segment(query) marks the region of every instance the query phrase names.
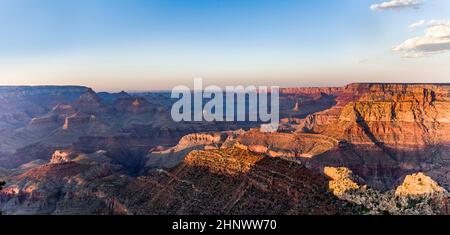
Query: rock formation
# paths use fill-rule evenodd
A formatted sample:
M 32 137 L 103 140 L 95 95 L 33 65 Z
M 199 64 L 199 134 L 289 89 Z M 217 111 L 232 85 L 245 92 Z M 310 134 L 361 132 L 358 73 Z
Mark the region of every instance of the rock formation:
M 120 98 L 116 100 L 114 106 L 115 110 L 119 112 L 140 113 L 144 113 L 152 111 L 155 108 L 151 106 L 151 105 L 145 98 L 139 97 L 123 97 L 125 98 Z
M 141 214 L 329 214 L 345 214 L 352 213 L 358 209 L 337 200 L 327 191 L 326 178 L 305 168 L 299 164 L 278 158 L 266 158 L 238 148 L 231 149 L 194 151 L 189 154 L 181 165 L 170 171 L 159 170 L 148 176 L 142 177 L 126 186 L 123 190 L 117 191 L 120 195 L 119 199 L 132 213 Z M 127 195 L 136 195 L 131 198 Z
M 281 88 L 280 101 L 281 126 L 278 133 L 260 133 L 258 123 L 216 122 L 173 122 L 170 117 L 170 108 L 173 103 L 169 93 L 96 93 L 91 89 L 83 87 L 0 87 L 0 179 L 9 183 L 0 195 L 0 208 L 8 214 L 274 214 L 437 214 L 445 212 L 450 181 L 448 175 L 450 165 L 450 84 L 387 84 L 367 83 L 335 88 Z
M 62 151 L 58 150 L 54 152 L 50 160 L 50 164 L 57 164 L 64 163 L 72 161 L 73 156 L 72 158 L 70 151 Z
M 406 176 L 404 182 L 394 190 L 383 193 L 370 188 L 366 185 L 363 185 L 363 181 L 346 168 L 341 168 L 325 167 L 324 172 L 331 180 L 329 184 L 329 188 L 333 194 L 342 199 L 356 204 L 365 207 L 365 213 L 370 214 L 416 215 L 426 215 L 443 214 L 447 213 L 448 199 L 449 195 L 447 191 L 427 176 L 422 173 L 415 174 Z

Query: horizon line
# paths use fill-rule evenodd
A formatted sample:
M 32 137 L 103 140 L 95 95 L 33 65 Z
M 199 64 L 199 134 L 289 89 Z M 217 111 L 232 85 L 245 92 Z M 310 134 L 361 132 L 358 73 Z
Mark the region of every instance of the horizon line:
M 96 91 L 93 87 L 85 85 L 75 85 L 71 84 L 65 85 L 45 84 L 35 85 L 4 85 L 0 84 L 0 88 L 21 88 L 44 87 L 74 87 L 91 89 L 98 93 L 102 92 L 113 93 L 118 93 L 122 92 L 133 93 L 157 92 L 169 92 L 173 89 L 156 89 L 134 90 L 100 90 Z M 304 88 L 342 88 L 350 85 L 357 84 L 364 84 L 371 85 L 382 84 L 397 85 L 395 84 L 402 85 L 450 85 L 450 83 L 440 82 L 432 83 L 428 82 L 424 83 L 410 82 L 353 82 L 342 86 L 296 86 L 280 87 L 280 89 Z M 238 85 L 226 85 L 229 86 L 240 86 Z M 227 86 L 222 86 L 225 87 Z M 269 87 L 271 86 L 266 86 Z

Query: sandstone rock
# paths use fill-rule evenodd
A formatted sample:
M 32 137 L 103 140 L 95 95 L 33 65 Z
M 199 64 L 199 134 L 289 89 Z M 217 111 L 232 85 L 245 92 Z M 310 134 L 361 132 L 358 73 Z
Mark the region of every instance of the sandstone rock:
M 249 150 L 255 153 L 259 154 L 263 154 L 267 152 L 268 151 L 268 147 L 260 145 L 251 145 L 253 146 L 249 146 Z
M 450 141 L 449 137 L 450 127 L 448 120 L 450 116 L 450 86 L 446 84 L 350 84 L 340 91 L 334 93 L 337 104 L 330 109 L 309 115 L 306 119 L 296 120 L 293 126 L 297 129 L 297 133 L 307 133 L 318 134 L 336 139 L 340 143 L 324 152 L 312 155 L 312 163 L 318 170 L 330 165 L 348 167 L 365 179 L 370 186 L 380 190 L 389 190 L 400 183 L 400 179 L 409 174 L 420 171 L 425 172 L 435 172 L 442 168 L 441 176 L 447 167 L 450 156 Z M 448 182 L 444 177 L 438 176 L 439 183 L 448 189 Z
M 439 186 L 430 178 L 420 173 L 407 176 L 403 184 L 396 189 L 383 193 L 372 189 L 361 183 L 356 183 L 361 179 L 353 175 L 351 171 L 345 168 L 338 168 L 328 167 L 324 169 L 325 174 L 332 179 L 329 184 L 330 191 L 339 198 L 365 207 L 367 214 L 383 214 L 406 215 L 429 215 L 446 213 L 448 195 L 447 191 Z
M 55 151 L 51 158 L 50 163 L 53 164 L 57 164 L 69 162 L 73 160 L 73 156 L 70 152 L 66 151 L 62 151 L 59 150 Z
M 324 174 L 332 179 L 329 183 L 329 188 L 334 195 L 341 197 L 347 193 L 361 188 L 360 184 L 363 180 L 355 176 L 352 171 L 347 168 L 343 167 L 338 168 L 330 167 L 324 167 Z
M 249 150 L 259 154 L 266 153 L 272 156 L 286 156 L 308 158 L 321 154 L 337 146 L 338 142 L 334 139 L 329 137 L 315 134 L 301 133 L 262 133 L 256 130 L 253 130 L 237 136 L 236 140 L 241 144 L 247 146 Z
M 447 120 L 450 115 L 450 111 L 449 86 L 421 85 L 390 85 L 380 84 L 370 86 L 370 92 L 363 94 L 356 102 L 351 102 L 345 106 L 339 118 L 339 125 L 335 125 L 344 129 L 342 131 L 344 139 L 357 144 L 359 143 L 366 144 L 370 142 L 382 142 L 387 145 L 394 146 L 422 146 L 431 144 L 444 143 L 450 142 L 448 135 L 446 135 L 450 130 L 450 124 Z
M 438 184 L 429 177 L 421 173 L 406 176 L 405 180 L 404 180 L 403 184 L 398 187 L 395 192 L 395 195 L 400 197 L 405 196 L 427 196 L 435 194 L 439 194 L 446 193 L 446 190 L 438 185 Z
M 175 146 L 173 150 L 175 151 L 179 151 L 187 148 L 191 148 L 197 146 L 201 146 L 219 144 L 222 142 L 222 138 L 221 133 L 213 134 L 207 134 L 199 133 L 197 134 L 190 134 L 183 137 L 182 137 L 177 146 Z

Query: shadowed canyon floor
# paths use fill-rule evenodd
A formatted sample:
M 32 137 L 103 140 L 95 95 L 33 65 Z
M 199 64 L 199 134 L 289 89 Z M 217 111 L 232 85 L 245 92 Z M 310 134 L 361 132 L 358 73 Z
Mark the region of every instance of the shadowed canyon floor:
M 7 214 L 438 214 L 447 213 L 447 191 L 450 187 L 450 84 L 351 84 L 341 88 L 290 88 L 281 90 L 280 101 L 281 125 L 277 133 L 260 133 L 258 127 L 260 123 L 194 122 L 172 122 L 170 116 L 170 109 L 173 102 L 169 93 L 97 93 L 87 87 L 0 87 L 0 181 L 7 181 L 6 187 L 0 192 L 0 209 Z

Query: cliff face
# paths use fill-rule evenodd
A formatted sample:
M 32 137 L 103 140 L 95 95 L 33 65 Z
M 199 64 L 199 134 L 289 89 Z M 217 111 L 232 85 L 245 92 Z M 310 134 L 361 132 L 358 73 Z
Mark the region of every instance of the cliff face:
M 446 134 L 450 129 L 450 85 L 416 84 L 352 84 L 345 87 L 337 99 L 337 105 L 328 110 L 314 114 L 308 117 L 302 123 L 307 130 L 340 138 L 355 144 L 370 144 L 381 142 L 387 145 L 398 146 L 421 146 L 435 144 L 447 144 L 450 140 Z
M 427 145 L 445 144 L 450 143 L 450 138 L 447 134 L 450 130 L 450 86 L 418 85 L 380 85 L 371 87 L 369 92 L 361 96 L 357 101 L 351 102 L 344 107 L 338 121 L 340 129 L 336 130 L 336 127 L 331 127 L 329 131 L 334 131 L 341 135 L 344 139 L 356 144 L 363 144 L 381 142 L 388 146 L 408 146 L 419 147 Z
M 327 165 L 338 166 L 347 166 L 365 179 L 370 186 L 383 190 L 388 190 L 400 184 L 402 179 L 408 174 L 422 171 L 434 176 L 440 183 L 449 189 L 450 181 L 445 175 L 449 168 L 450 152 L 450 126 L 449 122 L 450 114 L 450 84 L 386 84 L 372 83 L 362 84 L 354 83 L 341 88 L 297 88 L 284 90 L 283 94 L 300 97 L 307 96 L 319 96 L 325 94 L 334 97 L 335 105 L 302 118 L 282 119 L 281 131 L 289 132 L 288 136 L 275 134 L 268 137 L 259 138 L 249 134 L 240 141 L 249 145 L 259 145 L 259 150 L 267 153 L 269 148 L 276 149 L 280 156 L 303 157 L 308 156 L 312 167 L 320 169 Z M 320 146 L 321 151 L 307 151 L 307 155 L 301 155 L 292 154 L 293 149 L 303 149 L 312 150 L 311 146 Z M 304 106 L 300 102 L 297 110 L 309 109 L 308 105 Z M 306 134 L 312 136 L 312 138 L 295 141 Z M 326 141 L 322 141 L 327 138 L 333 140 L 331 145 Z M 311 139 L 320 139 L 321 141 L 311 141 Z
M 359 175 L 364 177 L 370 185 L 378 189 L 387 190 L 402 182 L 398 182 L 406 175 L 419 171 L 424 171 L 432 174 L 436 171 L 441 172 L 447 168 L 450 157 L 450 139 L 448 135 L 450 131 L 450 86 L 446 84 L 439 85 L 431 84 L 350 84 L 344 88 L 344 93 L 336 98 L 338 104 L 330 109 L 309 116 L 300 122 L 297 128 L 299 132 L 307 131 L 334 138 L 339 141 L 339 145 L 325 153 L 315 156 L 312 164 L 320 168 L 326 165 L 341 166 L 348 166 Z M 439 183 L 447 185 L 449 181 L 440 176 Z

